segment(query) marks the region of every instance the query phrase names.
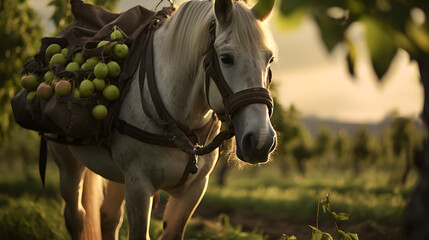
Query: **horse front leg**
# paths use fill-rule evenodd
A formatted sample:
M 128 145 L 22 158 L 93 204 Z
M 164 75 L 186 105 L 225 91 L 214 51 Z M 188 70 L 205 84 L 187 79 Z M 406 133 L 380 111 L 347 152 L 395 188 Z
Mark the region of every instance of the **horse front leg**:
M 117 240 L 120 228 L 122 224 L 123 217 L 124 197 L 125 191 L 124 184 L 118 183 L 112 181 L 108 181 L 106 190 L 105 197 L 100 210 L 101 220 L 101 227 L 103 240 Z
M 142 176 L 125 176 L 125 191 L 126 207 L 129 224 L 129 240 L 149 240 L 149 226 L 150 218 L 152 207 L 152 202 L 153 196 L 155 192 L 154 188 L 146 178 Z
M 186 226 L 191 217 L 201 200 L 205 192 L 208 181 L 208 175 L 204 178 L 197 181 L 195 181 L 192 185 L 188 187 L 186 191 L 176 196 L 170 195 L 166 208 L 164 212 L 163 221 L 163 226 L 164 230 L 162 236 L 159 238 L 162 240 L 174 240 L 183 239 Z

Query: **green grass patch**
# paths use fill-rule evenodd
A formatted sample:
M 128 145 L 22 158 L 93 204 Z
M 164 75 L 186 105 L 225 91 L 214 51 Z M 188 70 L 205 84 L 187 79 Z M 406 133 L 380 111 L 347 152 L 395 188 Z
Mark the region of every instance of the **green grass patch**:
M 317 201 L 330 192 L 336 210 L 352 213 L 352 221 L 359 222 L 370 220 L 385 224 L 394 225 L 402 225 L 403 211 L 418 175 L 413 171 L 406 185 L 392 183 L 392 172 L 369 169 L 356 177 L 352 171 L 343 171 L 333 170 L 322 172 L 312 168 L 305 177 L 295 174 L 283 176 L 271 165 L 267 169 L 261 168 L 256 172 L 243 170 L 230 172 L 226 186 L 222 187 L 211 184 L 203 200 L 204 204 L 228 206 L 243 211 L 251 210 L 262 212 L 282 213 L 289 216 L 309 218 L 314 217 L 317 209 Z
M 262 213 L 274 213 L 292 217 L 314 219 L 316 215 L 318 200 L 323 199 L 327 193 L 331 193 L 332 210 L 338 212 L 346 212 L 351 214 L 351 222 L 360 223 L 370 221 L 399 227 L 402 223 L 403 211 L 417 178 L 415 171 L 410 176 L 407 184 L 403 186 L 392 181 L 395 177 L 388 171 L 371 168 L 356 176 L 352 171 L 309 169 L 307 175 L 303 177 L 296 173 L 282 174 L 274 164 L 255 169 L 232 170 L 227 179 L 227 185 L 223 187 L 218 187 L 211 181 L 201 207 L 226 207 L 239 211 L 256 211 Z M 0 236 L 5 239 L 69 239 L 69 235 L 66 230 L 61 209 L 62 200 L 60 196 L 58 182 L 58 170 L 50 166 L 47 171 L 46 190 L 43 189 L 36 169 L 30 172 L 0 170 Z M 241 227 L 231 225 L 227 216 L 221 215 L 216 225 L 203 227 L 193 221 L 189 224 L 186 233 L 186 239 L 224 239 L 264 239 L 263 230 L 256 229 L 249 232 L 243 231 Z M 150 227 L 150 234 L 153 239 L 157 239 L 162 232 L 162 222 L 153 218 Z M 128 239 L 128 222 L 125 217 L 120 233 L 120 239 Z M 167 200 L 167 196 L 163 191 L 161 197 L 163 202 Z
M 33 239 L 37 240 L 54 239 L 67 239 L 69 238 L 65 228 L 63 217 L 61 214 L 61 206 L 59 201 L 47 198 L 36 198 L 30 195 L 22 195 L 21 197 L 13 198 L 12 197 L 2 194 L 0 196 L 0 236 L 4 239 L 24 240 Z

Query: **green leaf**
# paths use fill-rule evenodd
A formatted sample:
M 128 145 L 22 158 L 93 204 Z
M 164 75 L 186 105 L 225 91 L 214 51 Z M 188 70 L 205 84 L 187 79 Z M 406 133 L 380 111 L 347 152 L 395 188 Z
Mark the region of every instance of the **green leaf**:
M 292 1 L 281 1 L 280 4 L 280 12 L 284 15 L 289 15 L 296 11 L 297 10 L 302 9 L 302 7 L 306 6 L 312 1 L 310 0 L 294 0 Z
M 377 19 L 369 16 L 366 16 L 361 19 L 361 21 L 366 28 L 366 40 L 372 63 L 375 72 L 378 78 L 381 80 L 382 76 L 386 73 L 389 67 L 391 62 L 396 54 L 397 50 L 397 46 L 394 40 L 395 35 L 393 29 L 388 25 L 383 23 Z
M 429 55 L 429 26 L 425 27 L 425 25 L 421 26 L 417 26 L 416 24 L 409 22 L 411 23 L 407 24 L 406 29 L 407 35 L 411 38 L 418 48 L 425 52 Z
M 281 240 L 297 240 L 297 238 L 293 235 L 289 236 L 285 234 L 284 233 L 280 239 Z
M 291 13 L 286 15 L 285 14 L 281 15 L 278 16 L 277 21 L 278 25 L 281 30 L 288 31 L 296 28 L 299 27 L 302 22 L 304 18 L 308 13 L 308 9 L 304 7 L 302 7 Z
M 338 230 L 339 239 L 337 240 L 359 240 L 357 234 L 355 233 L 345 233 L 344 231 L 340 230 Z
M 322 39 L 329 52 L 331 52 L 337 44 L 343 42 L 344 37 L 344 33 L 348 25 L 341 22 L 326 15 L 327 14 L 323 11 L 322 13 L 316 15 L 315 18 L 316 23 L 318 24 L 321 36 Z
M 357 50 L 355 45 L 349 38 L 345 37 L 345 43 L 348 49 L 346 58 L 347 62 L 348 69 L 350 73 L 354 78 L 355 75 L 355 70 L 357 58 Z
M 348 233 L 349 235 L 352 239 L 353 240 L 359 240 L 357 233 Z
M 329 233 L 323 232 L 322 231 L 323 236 L 322 234 L 322 240 L 333 240 L 333 238 Z
M 394 28 L 400 32 L 404 33 L 407 21 L 409 19 L 410 15 L 410 9 L 405 2 L 397 1 L 390 1 L 391 7 L 385 14 L 380 14 L 380 18 L 384 20 L 384 21 L 388 20 L 389 25 L 393 26 Z
M 332 236 L 328 233 L 322 231 L 317 228 L 310 225 L 309 226 L 312 230 L 312 236 L 311 240 L 333 240 Z
M 342 221 L 348 220 L 350 218 L 350 214 L 348 213 L 341 213 L 331 212 L 331 214 L 334 218 L 335 220 Z
M 309 226 L 312 230 L 312 235 L 311 240 L 322 240 L 323 235 L 322 231 L 321 231 L 317 228 L 310 225 Z

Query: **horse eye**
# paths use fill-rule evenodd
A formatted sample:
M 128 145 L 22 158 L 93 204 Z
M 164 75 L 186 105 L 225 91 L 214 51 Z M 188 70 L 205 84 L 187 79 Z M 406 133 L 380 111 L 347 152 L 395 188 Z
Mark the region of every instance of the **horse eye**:
M 227 54 L 224 54 L 220 56 L 221 62 L 224 64 L 229 65 L 233 65 L 234 63 L 234 59 L 231 55 Z

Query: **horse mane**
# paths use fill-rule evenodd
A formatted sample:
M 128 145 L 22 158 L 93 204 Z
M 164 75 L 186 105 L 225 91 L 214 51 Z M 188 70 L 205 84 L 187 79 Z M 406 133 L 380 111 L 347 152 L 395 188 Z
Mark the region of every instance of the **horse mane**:
M 209 25 L 214 18 L 213 7 L 213 3 L 206 1 L 189 1 L 181 4 L 178 9 L 165 24 L 165 41 L 166 45 L 163 49 L 163 54 L 169 56 L 170 64 L 176 64 L 179 62 L 186 65 L 191 64 L 190 70 L 197 71 L 198 61 L 206 50 L 209 34 Z
M 167 45 L 164 49 L 164 54 L 171 56 L 170 60 L 172 64 L 179 62 L 192 65 L 190 69 L 197 73 L 199 61 L 206 51 L 208 46 L 209 30 L 209 25 L 215 18 L 213 2 L 207 1 L 191 1 L 193 0 L 182 3 L 176 12 L 165 25 L 165 41 Z M 273 37 L 261 21 L 256 21 L 247 4 L 240 2 L 235 2 L 233 9 L 233 16 L 231 24 L 232 33 L 232 37 L 237 40 L 246 51 L 252 54 L 254 58 L 261 57 L 257 55 L 260 51 L 255 51 L 255 49 L 262 48 L 269 48 L 275 55 L 278 51 Z

